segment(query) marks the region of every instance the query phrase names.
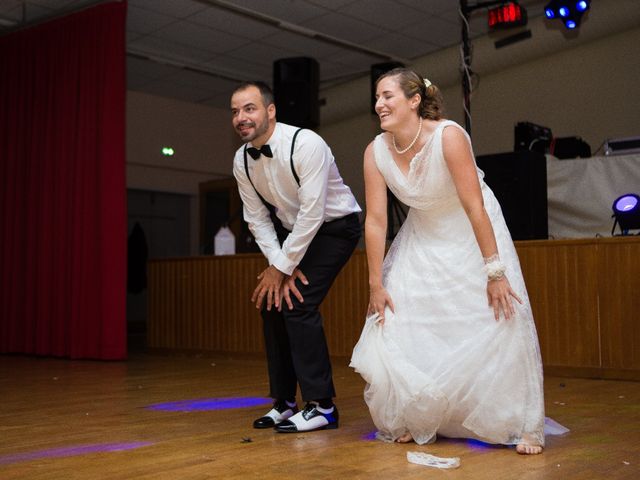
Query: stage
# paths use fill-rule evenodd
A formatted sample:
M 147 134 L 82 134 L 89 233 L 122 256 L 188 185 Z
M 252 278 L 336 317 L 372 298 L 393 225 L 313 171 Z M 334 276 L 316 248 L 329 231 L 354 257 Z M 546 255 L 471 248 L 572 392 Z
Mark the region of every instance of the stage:
M 349 368 L 346 356 L 333 358 L 340 422 L 339 429 L 301 434 L 279 434 L 269 430 L 254 430 L 250 423 L 268 409 L 266 365 L 261 355 L 241 354 L 224 355 L 146 354 L 134 354 L 125 362 L 75 361 L 14 355 L 0 355 L 0 387 L 2 394 L 2 418 L 0 430 L 0 479 L 13 479 L 281 479 L 411 479 L 434 478 L 503 480 L 524 479 L 640 479 L 640 462 L 637 454 L 640 448 L 640 382 L 545 377 L 546 415 L 572 430 L 562 437 L 548 437 L 544 454 L 525 458 L 510 448 L 470 441 L 442 439 L 428 446 L 388 444 L 372 439 L 375 431 L 362 397 L 363 381 Z M 442 470 L 407 463 L 406 453 L 410 451 L 426 452 L 443 457 L 459 457 L 462 465 L 456 470 Z

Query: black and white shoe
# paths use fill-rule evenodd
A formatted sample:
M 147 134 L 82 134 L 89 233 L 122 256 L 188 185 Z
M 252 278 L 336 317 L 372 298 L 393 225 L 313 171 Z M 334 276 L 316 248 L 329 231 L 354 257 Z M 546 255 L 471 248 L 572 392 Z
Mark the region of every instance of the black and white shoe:
M 273 408 L 265 415 L 257 419 L 253 423 L 253 427 L 257 429 L 271 428 L 280 424 L 298 412 L 297 404 L 292 407 L 287 404 L 285 400 L 276 400 L 274 403 Z
M 275 427 L 276 431 L 282 433 L 290 433 L 305 432 L 317 430 L 332 429 L 338 428 L 339 413 L 335 405 L 330 409 L 321 409 L 316 402 L 308 402 L 303 410 L 292 416 Z

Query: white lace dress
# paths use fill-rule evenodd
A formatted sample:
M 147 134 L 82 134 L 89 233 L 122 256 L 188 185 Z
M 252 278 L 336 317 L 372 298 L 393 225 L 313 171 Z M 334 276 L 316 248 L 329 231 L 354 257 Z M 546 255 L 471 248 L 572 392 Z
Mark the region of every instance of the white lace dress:
M 437 433 L 447 437 L 473 438 L 496 444 L 517 444 L 523 441 L 544 444 L 544 408 L 542 366 L 535 326 L 518 258 L 499 205 L 492 192 L 482 180 L 483 174 L 478 170 L 485 206 L 494 230 L 501 259 L 507 268 L 506 274 L 513 289 L 523 301 L 523 306 L 514 301 L 515 318 L 497 322 L 487 302 L 484 262 L 469 221 L 461 204 L 442 153 L 442 133 L 445 128 L 462 128 L 454 122 L 442 121 L 424 147 L 413 159 L 407 177 L 400 171 L 381 135 L 374 140 L 374 153 L 377 166 L 394 195 L 411 208 L 384 261 L 383 282 L 395 304 L 395 314 L 387 309 L 383 327 L 368 318 L 352 356 L 351 365 L 366 380 L 365 399 L 381 439 L 392 440 L 409 432 L 418 444 L 434 441 Z

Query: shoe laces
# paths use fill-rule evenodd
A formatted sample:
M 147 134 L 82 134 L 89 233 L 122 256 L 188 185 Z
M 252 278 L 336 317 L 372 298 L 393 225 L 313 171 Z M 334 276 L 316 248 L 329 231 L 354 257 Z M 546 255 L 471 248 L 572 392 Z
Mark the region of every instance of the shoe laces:
M 273 405 L 273 408 L 280 413 L 282 413 L 289 409 L 291 409 L 294 407 L 291 407 L 287 404 L 285 400 L 276 400 Z
M 318 407 L 318 403 L 314 402 L 307 402 L 307 403 L 302 411 L 306 413 L 311 411 L 317 407 Z

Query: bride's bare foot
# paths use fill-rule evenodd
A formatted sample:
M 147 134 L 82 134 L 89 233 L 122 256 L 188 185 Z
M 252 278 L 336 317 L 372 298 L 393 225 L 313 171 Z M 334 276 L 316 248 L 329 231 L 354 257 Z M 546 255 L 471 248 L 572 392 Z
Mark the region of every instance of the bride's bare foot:
M 530 444 L 526 443 L 521 443 L 516 446 L 516 450 L 518 454 L 527 455 L 536 455 L 542 453 L 543 447 L 539 445 Z
M 405 434 L 401 436 L 395 440 L 398 443 L 409 443 L 413 441 L 413 438 L 411 434 L 409 433 L 405 433 Z

